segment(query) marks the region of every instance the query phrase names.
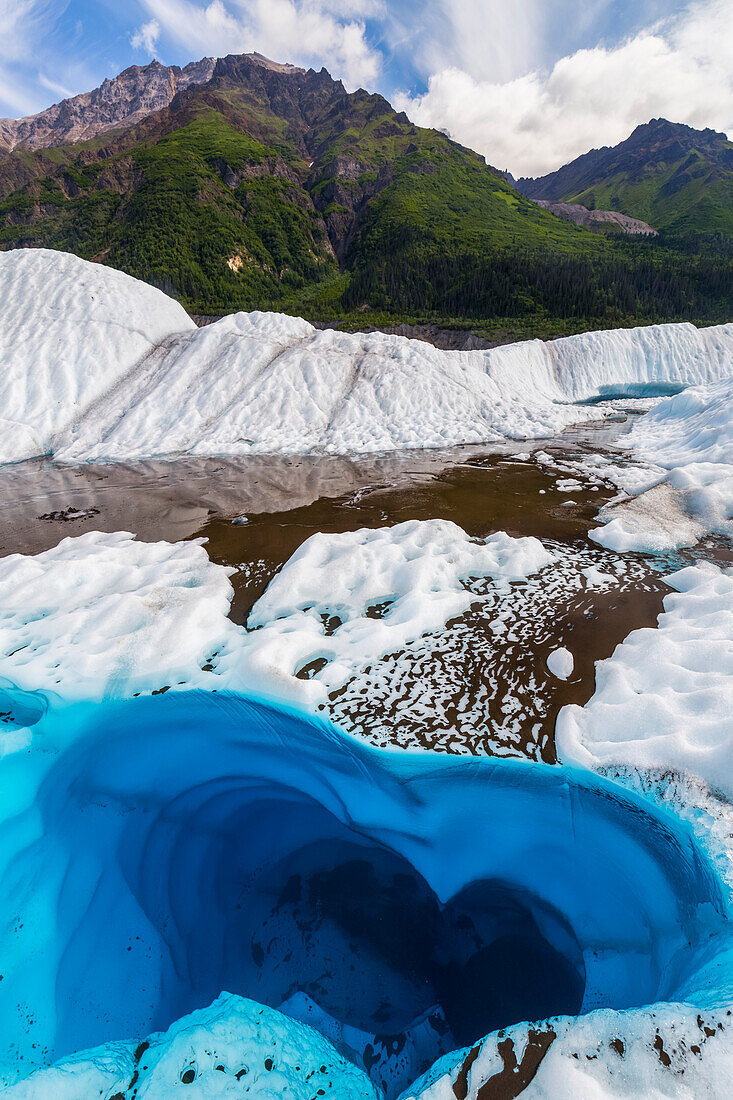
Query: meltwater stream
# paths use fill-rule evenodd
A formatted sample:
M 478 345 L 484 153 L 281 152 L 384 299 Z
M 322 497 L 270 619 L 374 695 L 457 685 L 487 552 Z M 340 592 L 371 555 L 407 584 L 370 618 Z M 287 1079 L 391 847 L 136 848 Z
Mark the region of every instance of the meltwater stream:
M 31 748 L 5 757 L 0 795 L 0 933 L 3 969 L 0 984 L 0 1066 L 6 1082 L 62 1055 L 121 1038 L 137 1039 L 230 991 L 322 1026 L 390 1099 L 444 1053 L 520 1020 L 684 999 L 691 988 L 713 1003 L 717 994 L 707 977 L 730 944 L 726 906 L 718 880 L 687 827 L 616 786 L 582 771 L 513 760 L 455 758 L 372 749 L 316 718 L 257 699 L 228 694 L 194 692 L 49 709 L 9 689 L 3 695 L 6 727 L 34 722 Z

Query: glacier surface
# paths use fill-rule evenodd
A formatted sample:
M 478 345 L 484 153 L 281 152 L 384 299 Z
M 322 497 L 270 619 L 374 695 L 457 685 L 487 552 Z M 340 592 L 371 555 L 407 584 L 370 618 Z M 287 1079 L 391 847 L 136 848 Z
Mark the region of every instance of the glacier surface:
M 477 541 L 450 522 L 432 520 L 308 539 L 271 582 L 242 627 L 229 620 L 232 570 L 211 563 L 201 543 L 145 543 L 124 532 L 69 538 L 45 553 L 0 558 L 0 944 L 0 1079 L 10 1100 L 28 1100 L 237 1095 L 422 1100 L 475 1100 L 526 1085 L 526 1096 L 724 1096 L 733 1070 L 731 926 L 733 799 L 730 742 L 733 571 L 700 565 L 675 574 L 657 630 L 635 631 L 600 666 L 591 703 L 561 711 L 556 735 L 561 766 L 373 750 L 314 717 L 263 698 L 262 692 L 316 706 L 367 663 L 415 644 L 482 598 L 466 586 L 480 576 L 496 595 L 517 579 L 545 585 L 557 561 L 537 540 L 499 534 Z M 270 313 L 237 314 L 198 331 L 178 303 L 118 272 L 44 249 L 0 254 L 1 463 L 47 454 L 64 463 L 176 456 L 365 453 L 547 435 L 599 415 L 597 402 L 619 397 L 650 398 L 625 439 L 619 463 L 600 455 L 587 468 L 631 495 L 604 508 L 596 540 L 619 551 L 690 546 L 710 530 L 730 535 L 733 518 L 733 326 L 662 325 L 456 354 L 387 335 L 318 332 L 302 320 Z M 555 677 L 573 676 L 573 656 L 561 647 L 546 662 Z M 576 492 L 581 465 L 557 482 L 563 492 Z M 605 583 L 590 565 L 586 586 Z
M 635 495 L 631 500 L 603 510 L 605 525 L 591 532 L 591 537 L 606 547 L 620 551 L 637 550 L 657 551 L 692 546 L 706 533 L 713 532 L 730 536 L 733 531 L 733 380 L 725 379 L 716 383 L 692 387 L 660 404 L 638 420 L 624 441 L 642 468 L 634 472 L 634 485 L 628 486 Z M 621 488 L 627 487 L 625 470 L 621 469 L 612 475 Z
M 0 461 L 15 461 L 48 452 L 60 461 L 121 460 L 154 456 L 377 452 L 552 435 L 568 425 L 599 416 L 591 401 L 615 393 L 642 394 L 716 382 L 733 374 L 733 324 L 699 330 L 687 323 L 583 334 L 546 343 L 536 340 L 483 351 L 443 352 L 421 342 L 388 335 L 318 331 L 301 319 L 269 313 L 239 313 L 197 330 L 180 306 L 158 291 L 113 270 L 48 250 L 17 250 L 0 256 L 0 327 L 4 360 L 12 364 L 3 381 L 3 442 Z
M 105 402 L 123 378 L 127 388 L 135 382 L 136 371 L 173 337 L 196 328 L 181 305 L 154 288 L 121 272 L 65 254 L 43 249 L 23 249 L 0 253 L 0 408 L 0 462 L 12 462 L 52 452 L 57 438 L 67 438 L 83 416 L 93 417 L 100 401 Z
M 708 563 L 684 569 L 665 579 L 676 591 L 664 599 L 664 611 L 656 628 L 633 631 L 608 659 L 596 665 L 596 693 L 584 707 L 568 706 L 560 713 L 555 734 L 560 758 L 596 769 L 616 765 L 695 776 L 732 803 L 733 799 L 733 572 Z
M 210 562 L 201 539 L 182 543 L 140 542 L 127 532 L 94 532 L 61 541 L 56 547 L 35 555 L 11 555 L 0 559 L 0 657 L 2 673 L 21 689 L 40 690 L 66 699 L 122 697 L 177 687 L 256 689 L 317 705 L 359 669 L 441 627 L 482 598 L 467 590 L 464 580 L 481 577 L 500 587 L 541 572 L 554 558 L 535 537 L 514 538 L 499 531 L 485 540 L 471 538 L 453 522 L 437 520 L 403 522 L 392 527 L 311 536 L 282 568 L 253 607 L 246 631 L 228 618 L 233 592 L 230 578 L 234 569 Z M 298 675 L 315 661 L 321 665 L 308 680 Z

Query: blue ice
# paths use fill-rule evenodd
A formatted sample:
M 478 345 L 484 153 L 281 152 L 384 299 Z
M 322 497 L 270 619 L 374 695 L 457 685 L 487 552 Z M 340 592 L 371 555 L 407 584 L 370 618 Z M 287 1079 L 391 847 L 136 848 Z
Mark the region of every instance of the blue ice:
M 5 727 L 33 722 L 31 744 L 5 757 L 0 772 L 0 1078 L 9 1081 L 70 1052 L 160 1030 L 228 990 L 311 1022 L 379 1074 L 377 1046 L 413 1044 L 415 1063 L 400 1072 L 416 1077 L 440 1054 L 519 1020 L 693 998 L 703 1007 L 731 996 L 727 895 L 686 825 L 611 783 L 580 770 L 512 760 L 452 757 L 372 749 L 317 718 L 253 697 L 197 692 L 44 709 L 35 696 L 4 690 Z

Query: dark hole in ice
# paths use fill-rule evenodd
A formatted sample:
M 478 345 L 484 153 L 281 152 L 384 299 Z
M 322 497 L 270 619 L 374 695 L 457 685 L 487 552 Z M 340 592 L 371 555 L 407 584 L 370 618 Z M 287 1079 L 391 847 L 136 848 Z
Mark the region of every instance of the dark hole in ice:
M 313 659 L 302 665 L 296 670 L 295 675 L 298 679 L 308 680 L 313 678 L 328 665 L 328 658 L 322 656 Z
M 31 692 L 23 691 L 8 683 L 6 688 L 0 681 L 0 733 L 4 729 L 15 729 L 32 726 L 39 722 L 45 711 L 47 705 L 43 695 Z

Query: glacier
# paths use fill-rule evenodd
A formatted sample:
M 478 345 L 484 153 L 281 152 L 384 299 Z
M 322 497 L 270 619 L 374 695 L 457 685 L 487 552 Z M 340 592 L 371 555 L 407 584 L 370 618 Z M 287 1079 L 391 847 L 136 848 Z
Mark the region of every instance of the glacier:
M 708 563 L 685 568 L 665 578 L 674 591 L 664 599 L 664 608 L 656 628 L 633 631 L 608 659 L 596 665 L 596 691 L 585 707 L 567 706 L 558 717 L 556 736 L 560 757 L 595 770 L 621 764 L 639 769 L 694 776 L 729 802 L 733 802 L 733 729 L 730 716 L 733 705 L 733 572 Z
M 317 331 L 303 319 L 268 313 L 238 313 L 198 330 L 177 302 L 122 273 L 57 252 L 34 248 L 0 254 L 0 325 L 3 360 L 11 365 L 0 382 L 3 413 L 0 461 L 9 462 L 47 454 L 62 462 L 104 461 L 187 455 L 310 454 L 372 453 L 403 448 L 443 447 L 509 438 L 544 437 L 599 415 L 592 401 L 612 394 L 664 394 L 675 388 L 719 382 L 733 374 L 733 324 L 699 330 L 687 323 L 590 333 L 547 342 L 535 340 L 482 351 L 442 352 L 422 342 L 389 335 Z
M 423 520 L 380 529 L 311 536 L 274 577 L 242 627 L 230 620 L 233 569 L 210 562 L 203 542 L 143 542 L 127 531 L 95 532 L 0 560 L 0 1091 L 9 1100 L 151 1100 L 238 1095 L 380 1100 L 474 1100 L 526 1086 L 527 1097 L 663 1095 L 688 1100 L 725 1094 L 733 1070 L 731 922 L 733 799 L 730 742 L 733 570 L 702 564 L 674 573 L 657 628 L 634 631 L 598 669 L 591 702 L 562 709 L 557 726 L 558 768 L 522 761 L 376 750 L 309 713 L 368 663 L 419 642 L 484 597 L 466 586 L 479 576 L 495 597 L 512 584 L 551 585 L 558 549 L 499 532 L 477 540 L 446 520 Z M 611 453 L 563 467 L 541 451 L 534 459 L 558 468 L 560 491 L 576 493 L 581 475 L 618 486 L 622 496 L 602 509 L 594 539 L 613 550 L 663 552 L 694 544 L 708 532 L 730 535 L 733 521 L 733 326 L 656 325 L 457 354 L 398 337 L 322 331 L 284 314 L 240 313 L 198 330 L 177 302 L 125 275 L 54 251 L 0 253 L 1 463 L 46 455 L 73 478 L 74 464 L 206 456 L 371 454 L 544 436 L 608 414 L 611 398 L 649 399 Z M 549 654 L 546 667 L 560 680 L 573 678 L 574 655 L 560 647 Z M 605 582 L 593 564 L 584 571 L 588 588 Z
M 134 1074 L 142 1095 L 166 1097 L 152 1082 L 197 1083 L 199 1096 L 221 1096 L 238 1069 L 255 1064 L 262 1078 L 262 1032 L 248 1026 L 235 1052 L 224 1041 L 257 1002 L 298 1022 L 267 1029 L 279 1053 L 270 1056 L 300 1099 L 317 1095 L 304 1072 L 325 1039 L 309 1037 L 307 994 L 312 1018 L 336 1017 L 330 1044 L 359 1058 L 362 1079 L 335 1095 L 394 1098 L 428 1067 L 492 1033 L 529 1019 L 601 1013 L 682 1002 L 705 1014 L 731 1002 L 729 902 L 720 880 L 689 826 L 644 799 L 584 770 L 518 761 L 374 751 L 303 711 L 228 692 L 183 692 L 128 700 L 38 705 L 5 687 L 6 725 L 27 725 L 31 743 L 4 756 L 0 805 L 0 933 L 4 947 L 0 991 L 0 1065 L 9 1097 L 47 1097 L 49 1081 L 76 1076 L 78 1100 L 98 1094 L 99 1081 L 124 1095 Z M 53 1058 L 67 1061 L 13 1086 L 14 1078 Z M 131 1052 L 152 1032 L 146 1057 L 131 1063 Z M 324 1063 L 330 1073 L 346 1072 L 332 1050 Z M 253 1083 L 253 1094 L 274 1095 L 266 1080 Z
M 0 462 L 14 462 L 54 451 L 54 439 L 73 431 L 81 415 L 91 415 L 124 378 L 126 387 L 137 370 L 171 339 L 196 328 L 183 307 L 156 289 L 118 271 L 63 253 L 42 249 L 23 249 L 0 253 L 0 358 L 4 367 L 0 375 Z
M 733 379 L 724 379 L 716 383 L 692 387 L 658 405 L 636 422 L 623 442 L 641 468 L 634 471 L 632 484 L 628 483 L 628 473 L 621 469 L 611 475 L 620 487 L 628 489 L 632 496 L 602 510 L 604 525 L 591 531 L 591 537 L 604 546 L 621 551 L 636 550 L 660 551 L 692 546 L 708 531 L 730 536 L 733 531 Z

